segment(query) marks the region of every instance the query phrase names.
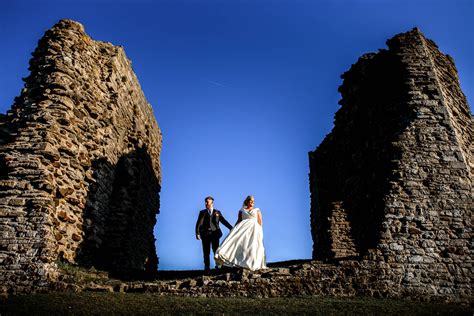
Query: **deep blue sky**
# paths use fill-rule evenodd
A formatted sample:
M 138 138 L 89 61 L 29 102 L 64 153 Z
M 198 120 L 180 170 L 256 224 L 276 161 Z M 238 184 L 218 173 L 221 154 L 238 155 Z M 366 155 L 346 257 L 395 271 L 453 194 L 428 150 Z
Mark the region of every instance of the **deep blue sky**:
M 161 269 L 179 269 L 202 268 L 201 245 L 194 238 L 194 226 L 198 211 L 203 208 L 203 198 L 209 194 L 214 196 L 216 205 L 231 222 L 236 222 L 238 209 L 246 195 L 254 194 L 257 207 L 262 208 L 264 223 L 264 240 L 268 261 L 310 258 L 312 245 L 309 220 L 308 151 L 314 150 L 333 126 L 333 115 L 338 108 L 340 77 L 362 54 L 384 48 L 387 39 L 418 26 L 427 37 L 433 39 L 444 53 L 450 54 L 455 60 L 463 90 L 471 105 L 474 97 L 473 0 L 391 1 L 387 0 L 359 1 L 179 1 L 27 1 L 1 0 L 0 5 L 0 33 L 2 37 L 0 55 L 0 112 L 5 113 L 22 87 L 21 77 L 26 77 L 30 54 L 45 31 L 62 18 L 74 19 L 84 24 L 87 32 L 93 39 L 124 46 L 148 100 L 152 105 L 163 134 L 161 212 L 155 229 Z

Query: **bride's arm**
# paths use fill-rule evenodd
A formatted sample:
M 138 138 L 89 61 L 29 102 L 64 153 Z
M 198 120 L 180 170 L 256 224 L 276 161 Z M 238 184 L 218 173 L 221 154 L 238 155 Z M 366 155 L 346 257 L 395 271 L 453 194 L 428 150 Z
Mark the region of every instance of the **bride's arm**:
M 262 226 L 262 215 L 260 210 L 259 209 L 257 216 L 258 223 Z

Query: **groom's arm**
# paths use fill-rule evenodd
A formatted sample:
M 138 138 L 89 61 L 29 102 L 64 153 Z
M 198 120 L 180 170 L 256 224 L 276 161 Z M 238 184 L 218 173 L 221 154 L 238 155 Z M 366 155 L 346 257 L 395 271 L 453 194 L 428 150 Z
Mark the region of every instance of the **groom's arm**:
M 200 234 L 199 230 L 202 223 L 202 212 L 200 212 L 197 220 L 195 229 L 196 239 L 200 240 Z
M 220 214 L 220 220 L 230 231 L 233 228 L 231 224 L 230 226 L 230 223 L 223 217 L 221 211 Z
M 238 219 L 235 225 L 236 225 L 242 221 L 242 213 L 240 210 L 238 214 Z

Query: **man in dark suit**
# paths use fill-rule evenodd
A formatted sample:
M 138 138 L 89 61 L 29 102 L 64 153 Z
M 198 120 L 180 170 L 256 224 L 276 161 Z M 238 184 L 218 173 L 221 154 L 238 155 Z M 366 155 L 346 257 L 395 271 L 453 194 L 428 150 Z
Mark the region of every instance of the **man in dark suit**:
M 220 228 L 219 222 L 222 222 L 229 230 L 233 228 L 226 219 L 223 217 L 221 212 L 213 207 L 214 200 L 211 196 L 205 197 L 205 203 L 206 209 L 200 211 L 196 224 L 196 239 L 201 240 L 203 249 L 205 270 L 204 271 L 206 275 L 210 274 L 210 250 L 211 244 L 214 254 L 219 246 L 219 240 L 222 235 Z

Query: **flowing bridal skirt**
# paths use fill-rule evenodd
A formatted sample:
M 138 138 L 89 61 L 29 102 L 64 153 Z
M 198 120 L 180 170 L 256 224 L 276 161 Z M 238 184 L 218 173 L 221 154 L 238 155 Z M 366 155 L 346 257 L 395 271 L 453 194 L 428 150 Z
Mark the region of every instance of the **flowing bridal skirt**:
M 217 250 L 215 254 L 215 260 L 217 264 L 219 264 L 234 267 L 240 267 L 247 268 L 253 271 L 256 270 L 266 268 L 265 250 L 263 244 L 263 231 L 261 225 L 253 218 L 243 220 L 233 228 Z

